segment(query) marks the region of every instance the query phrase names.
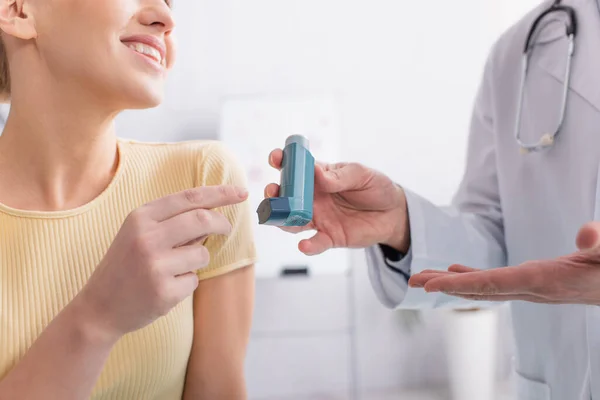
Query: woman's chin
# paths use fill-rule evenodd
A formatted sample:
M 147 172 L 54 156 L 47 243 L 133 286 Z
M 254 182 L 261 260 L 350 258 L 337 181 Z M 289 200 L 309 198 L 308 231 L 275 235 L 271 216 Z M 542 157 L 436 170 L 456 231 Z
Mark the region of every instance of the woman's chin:
M 105 84 L 105 88 L 109 91 L 108 95 L 115 100 L 115 104 L 117 104 L 123 109 L 142 109 L 153 108 L 159 105 L 163 102 L 165 96 L 166 82 L 166 74 L 151 73 L 147 71 L 139 71 L 138 68 L 129 69 L 122 65 L 120 72 L 110 84 Z
M 163 102 L 164 98 L 164 94 L 162 91 L 158 92 L 144 91 L 139 91 L 133 96 L 120 97 L 122 98 L 128 98 L 124 108 L 129 109 L 147 109 L 154 108 L 158 106 Z

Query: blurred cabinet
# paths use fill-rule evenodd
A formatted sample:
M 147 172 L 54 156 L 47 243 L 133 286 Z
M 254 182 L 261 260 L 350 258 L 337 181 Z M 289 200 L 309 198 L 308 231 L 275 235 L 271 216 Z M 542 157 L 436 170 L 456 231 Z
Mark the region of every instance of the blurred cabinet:
M 328 276 L 261 279 L 257 280 L 256 295 L 256 303 L 254 319 L 254 333 L 267 335 L 274 334 L 283 334 L 291 332 L 301 334 L 319 333 L 328 334 L 344 332 L 350 329 L 350 316 L 349 291 L 350 277 L 341 274 Z
M 350 370 L 351 366 L 349 350 L 350 337 L 346 335 L 319 335 L 300 337 L 294 336 L 277 338 L 252 338 L 249 354 L 248 387 L 251 400 L 313 399 L 344 400 L 350 399 Z
M 351 290 L 351 277 L 344 274 L 326 276 L 258 279 L 257 283 L 255 315 L 246 368 L 250 400 L 314 399 L 347 400 L 352 398 L 353 366 L 353 332 L 350 296 Z

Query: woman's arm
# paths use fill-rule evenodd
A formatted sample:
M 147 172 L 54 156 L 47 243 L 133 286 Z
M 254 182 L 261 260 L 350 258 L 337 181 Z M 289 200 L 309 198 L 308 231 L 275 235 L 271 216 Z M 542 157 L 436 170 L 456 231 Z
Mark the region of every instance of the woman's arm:
M 92 391 L 111 350 L 118 338 L 102 334 L 94 319 L 76 298 L 46 328 L 23 358 L 0 383 L 0 400 L 31 400 L 44 399 L 48 400 L 87 399 Z
M 251 326 L 254 301 L 254 266 L 248 266 L 212 279 L 201 281 L 195 294 L 194 303 L 195 330 L 193 347 L 188 369 L 184 396 L 184 400 L 213 399 L 242 400 L 247 399 L 244 371 L 244 364 Z
M 197 287 L 198 278 L 192 274 L 199 268 L 208 264 L 209 260 L 205 253 L 191 247 L 181 248 L 180 243 L 192 242 L 206 235 L 225 236 L 230 229 L 228 220 L 211 212 L 213 208 L 242 201 L 247 197 L 232 187 L 212 186 L 193 189 L 161 198 L 145 205 L 129 215 L 106 254 L 82 290 L 49 325 L 18 364 L 0 383 L 0 400 L 80 400 L 89 398 L 111 350 L 120 337 L 145 327 L 161 316 L 166 314 L 184 299 L 192 295 Z M 237 289 L 243 288 L 229 281 L 224 281 L 215 289 L 227 291 L 229 285 Z M 202 292 L 211 293 L 212 286 L 204 283 Z M 198 215 L 204 215 L 207 224 L 198 223 Z

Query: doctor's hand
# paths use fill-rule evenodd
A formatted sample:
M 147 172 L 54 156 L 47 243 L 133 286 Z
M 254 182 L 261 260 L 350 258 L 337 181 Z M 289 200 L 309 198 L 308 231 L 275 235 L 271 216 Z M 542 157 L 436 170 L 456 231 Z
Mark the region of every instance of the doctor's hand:
M 522 265 L 483 271 L 460 265 L 451 266 L 448 271 L 425 271 L 411 277 L 409 283 L 411 287 L 423 288 L 428 292 L 440 292 L 471 300 L 494 301 L 524 301 L 551 304 L 575 304 L 600 305 L 600 222 L 594 222 L 585 225 L 579 232 L 577 239 L 578 252 L 555 259 L 526 262 Z
M 311 238 L 300 242 L 298 247 L 300 251 L 308 255 L 317 255 L 333 248 L 363 248 L 378 244 L 384 244 L 403 252 L 408 250 L 410 240 L 409 235 L 406 199 L 403 191 L 386 176 L 378 172 L 356 163 L 322 164 L 315 165 L 315 184 L 313 214 L 313 221 L 306 227 L 281 228 L 286 231 L 296 233 L 308 230 L 316 230 L 316 234 Z M 269 157 L 269 162 L 272 167 L 280 170 L 283 154 L 281 149 L 273 151 Z M 265 198 L 278 197 L 279 185 L 270 183 L 265 189 Z

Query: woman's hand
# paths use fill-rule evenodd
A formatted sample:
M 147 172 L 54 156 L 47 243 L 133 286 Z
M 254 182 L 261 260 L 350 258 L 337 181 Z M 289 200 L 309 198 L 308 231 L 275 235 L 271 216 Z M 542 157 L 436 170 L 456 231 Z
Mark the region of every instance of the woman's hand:
M 483 271 L 459 265 L 451 266 L 448 271 L 425 271 L 412 277 L 409 282 L 410 287 L 422 287 L 428 292 L 441 292 L 455 296 L 472 300 L 495 301 L 514 301 L 518 300 L 538 303 L 557 304 L 575 304 L 600 305 L 600 222 L 594 222 L 584 226 L 578 234 L 577 245 L 580 251 L 557 259 L 526 262 L 522 265 Z
M 208 265 L 209 255 L 207 249 L 197 242 L 212 234 L 228 235 L 232 228 L 227 218 L 212 209 L 241 202 L 247 198 L 246 190 L 224 186 L 213 186 L 197 188 L 162 198 L 139 208 L 129 215 L 101 263 L 76 299 L 85 309 L 100 330 L 112 339 L 144 327 L 167 313 L 175 306 L 194 292 L 198 285 L 198 279 L 195 271 Z
M 299 250 L 308 255 L 316 255 L 333 248 L 362 248 L 377 244 L 386 244 L 402 252 L 407 252 L 410 243 L 406 199 L 402 190 L 385 175 L 355 163 L 330 165 L 317 164 L 315 168 L 315 183 L 313 221 L 308 226 L 300 228 L 283 228 L 292 233 L 308 230 L 317 230 L 316 235 L 310 239 L 301 241 L 299 245 Z M 282 150 L 278 149 L 270 153 L 269 162 L 272 167 L 280 169 L 283 155 Z M 278 197 L 279 189 L 278 184 L 270 184 L 265 189 L 265 197 Z

